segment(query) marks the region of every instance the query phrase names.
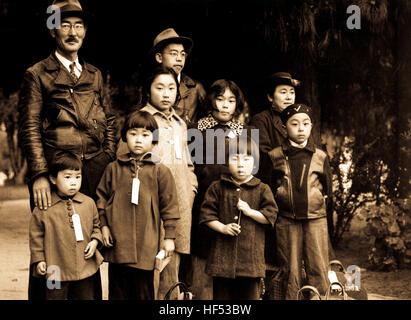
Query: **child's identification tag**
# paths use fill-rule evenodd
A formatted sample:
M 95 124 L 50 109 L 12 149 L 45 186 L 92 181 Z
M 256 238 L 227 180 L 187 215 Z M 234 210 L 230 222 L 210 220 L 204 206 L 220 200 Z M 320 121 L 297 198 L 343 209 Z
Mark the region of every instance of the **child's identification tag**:
M 178 159 L 182 159 L 182 151 L 179 138 L 178 136 L 174 136 L 174 141 L 175 157 Z
M 230 130 L 227 136 L 228 136 L 228 138 L 232 139 L 236 137 L 235 133 L 231 130 Z
M 138 205 L 139 191 L 140 184 L 140 180 L 137 178 L 133 178 L 132 189 L 132 193 L 131 202 L 136 205 Z
M 77 213 L 75 213 L 72 215 L 72 219 L 75 233 L 76 241 L 82 241 L 84 240 L 81 226 L 80 217 Z

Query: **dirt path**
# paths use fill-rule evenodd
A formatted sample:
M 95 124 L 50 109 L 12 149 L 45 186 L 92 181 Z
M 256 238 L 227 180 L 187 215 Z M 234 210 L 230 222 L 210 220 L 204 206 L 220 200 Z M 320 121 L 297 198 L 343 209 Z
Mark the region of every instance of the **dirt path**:
M 29 258 L 28 230 L 29 216 L 29 204 L 28 200 L 12 200 L 10 201 L 0 201 L 0 300 L 23 300 L 27 299 L 28 274 Z
M 361 230 L 360 226 L 353 226 L 351 231 L 345 235 L 341 245 L 336 251 L 337 258 L 346 266 L 353 265 L 358 265 L 361 269 L 361 282 L 369 293 L 373 293 L 376 295 L 372 295 L 368 298 L 379 301 L 381 296 L 386 296 L 387 298 L 396 297 L 391 299 L 411 299 L 411 269 L 405 269 L 389 272 L 374 271 L 369 268 L 369 264 L 367 260 L 368 256 L 369 245 L 368 240 Z

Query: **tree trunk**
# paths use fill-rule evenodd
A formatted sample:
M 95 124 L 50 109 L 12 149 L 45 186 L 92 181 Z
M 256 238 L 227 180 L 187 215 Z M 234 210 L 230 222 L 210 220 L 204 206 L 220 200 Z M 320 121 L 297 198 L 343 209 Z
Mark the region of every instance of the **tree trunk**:
M 407 12 L 402 14 L 404 18 L 401 23 L 399 22 L 397 26 L 398 38 L 398 93 L 398 135 L 410 129 L 408 126 L 408 120 L 411 120 L 411 110 L 410 106 L 411 98 L 411 10 L 403 9 Z M 410 182 L 411 180 L 411 140 L 406 141 L 398 137 L 399 144 L 398 149 L 398 153 L 400 172 L 400 185 L 399 190 L 400 194 L 400 198 L 408 198 L 411 194 Z

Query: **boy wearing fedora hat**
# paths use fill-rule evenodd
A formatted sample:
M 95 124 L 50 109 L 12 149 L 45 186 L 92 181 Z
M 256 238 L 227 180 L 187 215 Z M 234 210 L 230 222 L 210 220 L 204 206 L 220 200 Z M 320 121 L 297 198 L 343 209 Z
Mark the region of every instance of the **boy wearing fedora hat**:
M 49 30 L 56 43 L 56 50 L 51 53 L 49 57 L 28 68 L 25 73 L 19 99 L 19 140 L 28 163 L 27 182 L 29 187 L 31 209 L 47 210 L 52 202 L 49 177 L 49 165 L 60 151 L 70 152 L 82 159 L 83 179 L 80 191 L 90 197 L 96 198 L 96 188 L 107 164 L 115 159 L 117 146 L 115 115 L 104 98 L 102 73 L 95 67 L 78 58 L 78 54 L 86 35 L 85 14 L 78 0 L 54 0 L 52 4 L 60 9 L 60 25 Z M 29 279 L 29 299 L 42 299 L 43 290 L 36 285 L 34 279 Z M 101 298 L 101 289 L 99 272 L 96 276 L 96 298 Z
M 199 117 L 204 115 L 204 102 L 206 97 L 206 93 L 204 88 L 200 82 L 191 78 L 182 72 L 184 68 L 187 58 L 191 52 L 193 45 L 192 39 L 184 36 L 179 36 L 173 28 L 168 28 L 159 33 L 154 40 L 153 45 L 148 54 L 153 57 L 156 62 L 168 68 L 172 68 L 178 76 L 180 95 L 180 100 L 175 108 L 176 113 L 185 121 L 188 127 L 194 124 L 199 118 Z

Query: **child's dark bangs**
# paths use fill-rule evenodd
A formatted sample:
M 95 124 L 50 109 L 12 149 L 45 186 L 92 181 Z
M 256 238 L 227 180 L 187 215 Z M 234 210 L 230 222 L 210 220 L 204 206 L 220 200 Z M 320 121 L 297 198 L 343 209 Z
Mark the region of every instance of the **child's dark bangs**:
M 159 128 L 155 119 L 150 113 L 143 111 L 139 111 L 129 116 L 126 126 L 127 130 L 134 129 L 142 128 L 152 132 L 156 131 Z
M 66 157 L 61 160 L 62 163 L 61 164 L 62 169 L 60 170 L 81 170 L 82 168 L 82 164 L 81 160 L 74 157 Z
M 51 175 L 55 177 L 57 176 L 58 172 L 65 170 L 70 170 L 81 171 L 83 166 L 82 162 L 79 158 L 74 155 L 59 155 L 52 162 L 49 170 Z
M 141 115 L 137 115 L 139 116 L 132 117 L 129 122 L 128 129 L 128 130 L 133 129 L 137 129 L 141 128 L 149 131 L 154 132 L 157 128 L 156 122 L 151 119 L 147 119 L 147 118 Z
M 255 162 L 259 162 L 259 151 L 257 146 L 255 142 L 249 137 L 241 135 L 233 141 L 228 142 L 228 154 L 229 156 L 239 154 L 245 154 L 253 157 Z

